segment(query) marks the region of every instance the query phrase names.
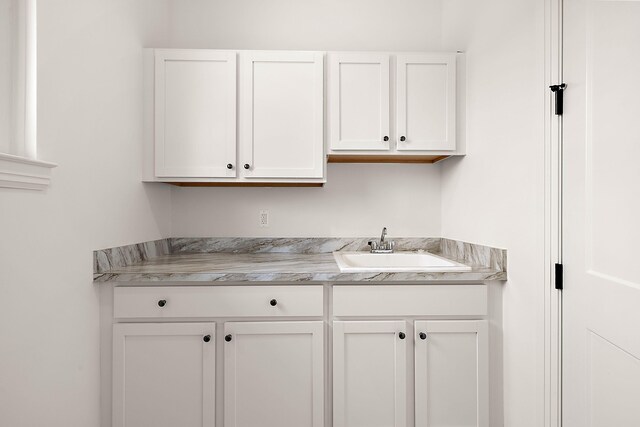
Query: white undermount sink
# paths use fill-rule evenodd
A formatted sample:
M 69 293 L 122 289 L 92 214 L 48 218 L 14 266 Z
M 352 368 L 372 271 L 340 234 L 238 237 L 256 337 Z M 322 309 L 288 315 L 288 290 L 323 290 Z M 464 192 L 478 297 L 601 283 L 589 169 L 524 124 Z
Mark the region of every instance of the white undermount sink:
M 471 267 L 425 252 L 399 252 L 386 254 L 363 252 L 334 252 L 334 257 L 339 267 L 341 272 L 449 272 L 470 271 Z

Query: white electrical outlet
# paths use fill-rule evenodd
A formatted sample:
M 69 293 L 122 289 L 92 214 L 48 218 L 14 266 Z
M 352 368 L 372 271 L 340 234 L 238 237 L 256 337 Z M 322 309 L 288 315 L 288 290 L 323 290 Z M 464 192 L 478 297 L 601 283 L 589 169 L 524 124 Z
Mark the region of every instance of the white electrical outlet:
M 269 211 L 267 210 L 260 210 L 259 213 L 259 223 L 260 227 L 269 227 Z

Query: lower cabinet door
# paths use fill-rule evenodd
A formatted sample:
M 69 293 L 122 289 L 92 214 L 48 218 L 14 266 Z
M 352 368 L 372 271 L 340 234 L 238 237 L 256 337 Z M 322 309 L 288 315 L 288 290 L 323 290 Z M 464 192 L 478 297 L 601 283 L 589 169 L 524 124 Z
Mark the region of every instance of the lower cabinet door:
M 224 351 L 224 427 L 324 427 L 324 325 L 322 321 L 303 322 L 231 322 L 225 324 Z
M 333 409 L 334 427 L 405 427 L 407 423 L 407 401 L 406 397 L 407 379 L 407 345 L 411 338 L 406 335 L 406 321 L 335 321 L 333 325 L 333 380 L 334 398 Z
M 151 324 L 114 324 L 113 332 L 113 427 L 215 427 L 215 323 Z
M 486 321 L 415 321 L 415 411 L 416 427 L 488 427 L 488 342 Z

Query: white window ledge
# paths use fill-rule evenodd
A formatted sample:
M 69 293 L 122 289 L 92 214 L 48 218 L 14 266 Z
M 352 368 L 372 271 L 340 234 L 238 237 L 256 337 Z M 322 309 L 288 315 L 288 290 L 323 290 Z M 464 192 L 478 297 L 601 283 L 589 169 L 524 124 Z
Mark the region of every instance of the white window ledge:
M 0 153 L 0 188 L 9 188 L 35 190 L 45 190 L 49 186 L 51 178 L 51 170 L 57 166 L 56 164 L 27 158 L 18 156 Z

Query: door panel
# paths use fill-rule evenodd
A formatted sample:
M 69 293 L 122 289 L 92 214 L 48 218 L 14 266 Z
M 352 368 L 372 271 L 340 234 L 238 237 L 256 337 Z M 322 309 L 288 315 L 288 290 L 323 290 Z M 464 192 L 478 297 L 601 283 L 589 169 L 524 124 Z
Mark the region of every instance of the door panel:
M 247 178 L 322 178 L 324 157 L 323 126 L 323 57 L 322 53 L 306 52 L 243 52 L 244 93 L 242 111 L 242 164 L 250 165 L 248 169 L 243 169 L 243 175 Z
M 330 118 L 330 146 L 332 150 L 388 150 L 390 145 L 389 124 L 390 111 L 389 96 L 390 79 L 389 74 L 389 55 L 383 54 L 332 54 L 330 58 L 329 72 L 330 86 L 329 92 L 330 98 L 329 104 Z M 388 141 L 383 141 L 386 136 Z
M 224 382 L 225 394 L 224 415 L 226 427 L 324 427 L 324 355 L 323 348 L 324 332 L 322 320 L 314 322 L 231 322 L 225 324 L 225 341 L 224 345 L 225 361 L 225 378 Z
M 416 396 L 415 401 L 416 427 L 445 427 L 449 426 L 468 427 L 488 427 L 488 354 L 487 329 L 485 321 L 415 321 L 416 334 L 415 357 L 415 384 Z
M 426 150 L 456 150 L 456 122 L 455 118 L 456 106 L 456 54 L 423 54 L 421 55 L 398 55 L 397 60 L 397 134 L 399 151 Z
M 638 402 L 640 394 L 640 360 L 620 347 L 589 330 L 588 336 L 587 363 L 587 376 L 590 380 L 588 386 L 588 400 L 587 404 L 590 409 L 590 421 L 592 426 L 640 426 L 640 406 Z
M 113 427 L 215 427 L 215 323 L 187 323 L 182 324 L 115 324 L 113 330 Z M 207 334 L 210 338 L 208 342 L 203 341 Z
M 564 182 L 563 191 L 563 260 L 565 266 L 565 288 L 563 292 L 563 426 L 570 427 L 636 426 L 640 424 L 640 411 L 637 404 L 640 380 L 640 335 L 636 326 L 640 323 L 640 267 L 636 260 L 635 247 L 640 235 L 637 219 L 640 215 L 640 172 L 636 160 L 640 154 L 640 102 L 637 95 L 640 91 L 640 25 L 640 1 L 564 0 L 564 74 L 567 85 L 563 135 Z
M 334 356 L 333 360 L 334 412 L 334 427 L 406 427 L 407 403 L 406 397 L 407 373 L 406 347 L 410 337 L 399 339 L 399 332 L 406 333 L 406 322 L 402 321 L 335 321 L 333 330 Z
M 227 164 L 236 164 L 236 52 L 197 50 L 155 50 L 155 127 L 156 177 L 236 177 L 236 169 L 227 169 Z

